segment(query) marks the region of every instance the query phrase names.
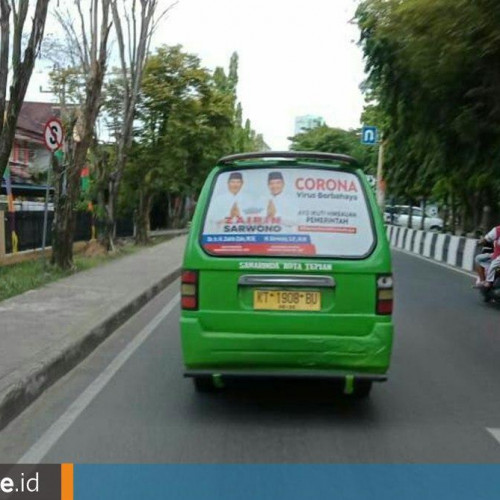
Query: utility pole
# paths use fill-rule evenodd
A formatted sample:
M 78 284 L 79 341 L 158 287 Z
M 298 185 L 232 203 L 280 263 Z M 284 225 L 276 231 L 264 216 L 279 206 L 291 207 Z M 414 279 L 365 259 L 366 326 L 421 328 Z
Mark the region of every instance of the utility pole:
M 379 145 L 378 157 L 377 172 L 377 192 L 376 190 L 377 203 L 383 210 L 385 206 L 385 182 L 383 178 L 383 172 L 384 150 L 384 142 L 382 136 Z
M 48 212 L 49 192 L 52 180 L 52 173 L 54 158 L 54 154 L 52 151 L 50 154 L 50 160 L 48 169 L 47 174 L 46 187 L 44 209 L 43 231 L 42 238 L 42 257 L 44 268 L 46 265 L 46 258 L 45 254 L 46 242 L 47 231 L 48 221 Z

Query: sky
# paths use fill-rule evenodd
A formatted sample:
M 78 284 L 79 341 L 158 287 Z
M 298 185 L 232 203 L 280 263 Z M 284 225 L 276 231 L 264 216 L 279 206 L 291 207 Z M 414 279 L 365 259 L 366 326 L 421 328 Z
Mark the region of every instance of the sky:
M 213 69 L 217 66 L 228 67 L 230 56 L 235 50 L 239 55 L 239 72 L 238 97 L 242 104 L 244 117 L 250 119 L 253 128 L 261 134 L 272 149 L 288 149 L 290 136 L 294 133 L 295 116 L 310 114 L 322 116 L 330 127 L 358 128 L 363 105 L 363 98 L 359 87 L 364 78 L 362 55 L 360 48 L 356 45 L 359 35 L 357 28 L 351 21 L 357 4 L 355 0 L 179 0 L 155 34 L 153 44 L 182 45 L 185 50 L 198 55 L 204 66 Z M 46 84 L 46 73 L 40 64 L 33 76 L 26 100 L 48 100 L 47 95 L 39 93 L 39 86 Z M 47 21 L 46 33 L 57 31 L 56 22 L 52 19 Z M 169 6 L 170 0 L 159 0 L 162 7 Z

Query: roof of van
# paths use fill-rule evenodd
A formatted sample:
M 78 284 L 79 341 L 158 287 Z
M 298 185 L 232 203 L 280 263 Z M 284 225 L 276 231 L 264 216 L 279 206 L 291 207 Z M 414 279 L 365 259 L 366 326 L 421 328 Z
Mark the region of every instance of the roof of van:
M 333 161 L 345 163 L 354 167 L 360 166 L 356 159 L 348 155 L 332 153 L 301 151 L 266 151 L 264 152 L 256 152 L 242 153 L 225 156 L 218 160 L 217 165 L 225 165 L 232 164 L 237 162 L 258 159 L 288 159 L 286 160 L 294 159 L 319 160 L 331 162 Z

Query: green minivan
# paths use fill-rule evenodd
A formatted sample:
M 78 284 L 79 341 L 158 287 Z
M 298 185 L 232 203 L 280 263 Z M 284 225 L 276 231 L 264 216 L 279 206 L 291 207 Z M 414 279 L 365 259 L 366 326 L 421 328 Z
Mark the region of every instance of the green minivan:
M 373 381 L 385 381 L 390 362 L 393 333 L 393 285 L 390 251 L 380 210 L 367 180 L 356 160 L 346 155 L 324 153 L 287 151 L 237 154 L 222 158 L 209 175 L 201 192 L 192 221 L 184 257 L 181 290 L 181 338 L 186 377 L 192 377 L 197 390 L 206 391 L 223 386 L 227 379 L 242 377 L 267 377 L 334 379 L 341 382 L 344 393 L 360 397 L 368 396 Z

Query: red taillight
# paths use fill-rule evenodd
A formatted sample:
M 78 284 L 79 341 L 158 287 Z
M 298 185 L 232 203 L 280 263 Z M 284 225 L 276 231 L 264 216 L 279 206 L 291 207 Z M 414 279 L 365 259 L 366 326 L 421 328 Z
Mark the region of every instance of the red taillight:
M 198 309 L 198 271 L 186 270 L 182 272 L 181 279 L 181 305 L 182 309 L 190 310 L 194 310 Z
M 182 296 L 181 301 L 181 305 L 182 309 L 188 309 L 193 310 L 197 309 L 197 298 L 195 297 L 186 296 Z
M 376 313 L 380 315 L 391 315 L 393 311 L 393 282 L 392 275 L 381 275 L 377 277 L 377 290 Z
M 382 315 L 391 315 L 393 311 L 393 301 L 392 299 L 390 300 L 379 300 L 377 303 L 377 314 Z
M 198 275 L 197 271 L 194 271 L 186 270 L 182 272 L 182 283 L 191 284 L 197 284 L 198 279 Z

